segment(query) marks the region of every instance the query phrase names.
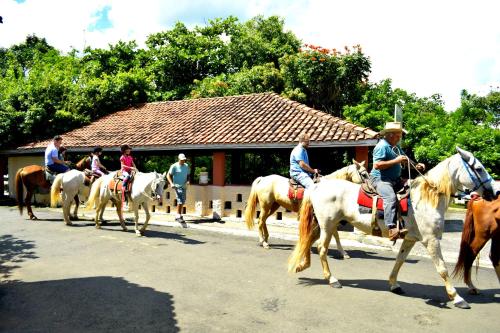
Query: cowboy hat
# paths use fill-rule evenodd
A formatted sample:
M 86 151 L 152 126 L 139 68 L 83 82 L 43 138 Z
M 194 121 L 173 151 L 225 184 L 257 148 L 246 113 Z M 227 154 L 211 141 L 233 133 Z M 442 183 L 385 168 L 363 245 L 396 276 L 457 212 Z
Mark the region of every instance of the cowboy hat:
M 387 122 L 384 128 L 379 134 L 383 136 L 384 135 L 388 133 L 404 132 L 406 135 L 407 131 L 402 128 L 402 126 L 401 122 Z
M 178 155 L 178 159 L 181 160 L 186 160 L 186 156 L 182 153 L 181 153 Z

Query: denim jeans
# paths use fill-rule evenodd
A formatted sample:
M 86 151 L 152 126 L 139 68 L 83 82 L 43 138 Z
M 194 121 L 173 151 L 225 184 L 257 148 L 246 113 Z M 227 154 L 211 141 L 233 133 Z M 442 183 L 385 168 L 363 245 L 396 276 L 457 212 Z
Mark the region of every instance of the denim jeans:
M 49 170 L 58 174 L 60 173 L 64 173 L 68 171 L 69 169 L 69 167 L 63 164 L 55 163 L 47 166 Z
M 291 175 L 292 178 L 300 184 L 306 189 L 310 188 L 310 187 L 314 186 L 314 182 L 308 174 L 304 172 L 302 172 L 297 174 Z
M 384 216 L 384 222 L 387 227 L 391 228 L 396 226 L 396 220 L 397 216 L 396 214 L 397 202 L 396 191 L 401 188 L 400 181 L 383 181 L 379 178 L 373 178 L 372 176 L 371 180 L 373 185 L 383 200 Z

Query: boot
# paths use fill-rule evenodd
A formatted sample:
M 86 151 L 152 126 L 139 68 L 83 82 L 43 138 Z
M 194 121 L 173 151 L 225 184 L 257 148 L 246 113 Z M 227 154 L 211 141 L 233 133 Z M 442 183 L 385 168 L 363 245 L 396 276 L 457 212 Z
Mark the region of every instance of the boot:
M 389 234 L 388 236 L 391 241 L 395 241 L 399 238 L 404 238 L 404 237 L 408 232 L 408 230 L 406 228 L 398 229 L 396 227 L 392 227 L 394 228 L 389 229 Z

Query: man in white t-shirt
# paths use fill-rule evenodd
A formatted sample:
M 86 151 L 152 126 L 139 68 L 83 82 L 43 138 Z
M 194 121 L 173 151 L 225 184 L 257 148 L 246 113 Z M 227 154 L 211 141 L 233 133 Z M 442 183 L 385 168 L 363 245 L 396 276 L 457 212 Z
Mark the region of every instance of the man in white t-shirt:
M 183 219 L 182 214 L 183 205 L 185 204 L 186 200 L 186 189 L 189 182 L 190 169 L 186 161 L 186 156 L 182 153 L 178 155 L 178 162 L 172 164 L 167 174 L 167 179 L 169 183 L 176 193 L 177 205 L 177 210 L 176 221 L 179 222 L 186 229 L 187 225 Z

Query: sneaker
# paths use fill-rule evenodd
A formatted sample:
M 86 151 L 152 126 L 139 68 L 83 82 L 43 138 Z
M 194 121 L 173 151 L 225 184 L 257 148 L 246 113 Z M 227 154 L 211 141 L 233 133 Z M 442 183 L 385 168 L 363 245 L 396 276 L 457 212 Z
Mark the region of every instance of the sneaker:
M 188 227 L 186 222 L 184 221 L 182 217 L 178 217 L 180 218 L 176 218 L 175 221 L 179 223 L 183 228 L 187 228 Z

